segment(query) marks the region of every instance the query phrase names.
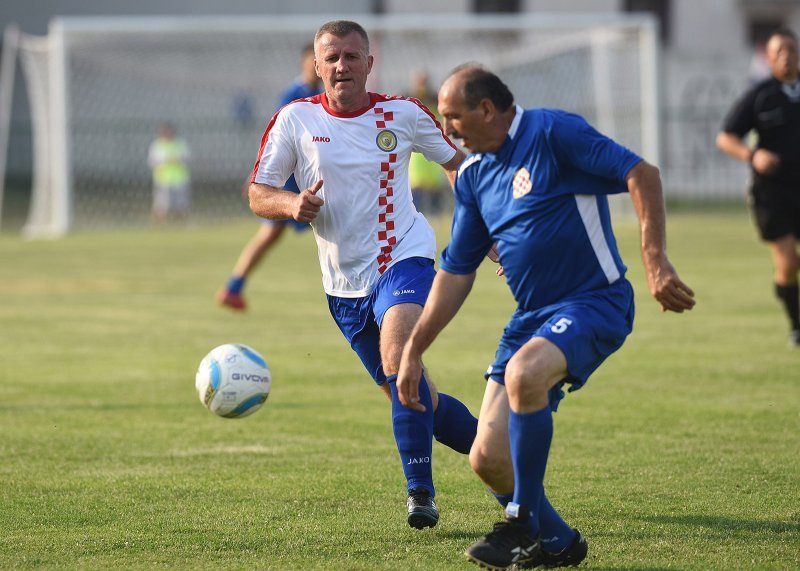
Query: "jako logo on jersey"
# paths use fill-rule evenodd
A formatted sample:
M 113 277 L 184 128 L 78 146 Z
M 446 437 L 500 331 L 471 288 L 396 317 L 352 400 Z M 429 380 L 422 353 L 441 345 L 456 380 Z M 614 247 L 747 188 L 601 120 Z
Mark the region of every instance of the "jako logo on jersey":
M 391 130 L 385 129 L 380 132 L 377 136 L 376 141 L 377 146 L 382 150 L 386 152 L 390 152 L 394 150 L 397 146 L 397 137 Z
M 408 462 L 407 461 L 407 465 L 418 464 L 429 464 L 430 462 L 430 457 L 421 457 L 419 458 L 410 458 Z
M 513 198 L 516 199 L 520 198 L 530 192 L 532 188 L 532 183 L 529 172 L 523 167 L 518 170 L 515 174 L 512 183 Z
M 328 143 L 332 140 L 328 137 L 320 136 L 313 136 L 312 138 L 312 142 L 321 142 Z
M 394 290 L 392 295 L 397 296 L 407 294 L 414 294 L 416 290 L 410 289 L 404 289 L 400 290 Z

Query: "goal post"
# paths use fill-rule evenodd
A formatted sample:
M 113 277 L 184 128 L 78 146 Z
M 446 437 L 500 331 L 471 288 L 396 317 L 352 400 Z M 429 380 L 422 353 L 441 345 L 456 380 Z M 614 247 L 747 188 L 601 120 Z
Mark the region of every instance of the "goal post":
M 31 202 L 28 219 L 23 229 L 23 234 L 29 237 L 58 237 L 67 233 L 72 227 L 72 181 L 70 155 L 69 104 L 69 75 L 66 57 L 66 38 L 61 20 L 54 20 L 50 26 L 48 36 L 40 38 L 27 36 L 23 37 L 21 53 L 23 73 L 30 93 L 32 131 L 33 135 L 33 168 Z
M 192 204 L 190 220 L 198 224 L 248 215 L 241 191 L 255 160 L 260 137 L 282 91 L 298 72 L 301 51 L 322 23 L 342 16 L 296 16 L 263 17 L 103 17 L 55 19 L 46 38 L 22 35 L 19 41 L 20 60 L 30 99 L 34 139 L 34 179 L 30 213 L 24 232 L 31 237 L 58 236 L 66 232 L 147 225 L 152 192 L 146 152 L 160 122 L 170 121 L 191 149 Z M 654 163 L 659 160 L 658 79 L 658 46 L 655 22 L 651 16 L 627 14 L 536 14 L 510 15 L 349 15 L 367 29 L 376 63 L 368 82 L 368 90 L 396 94 L 407 93 L 412 72 L 423 69 L 436 87 L 456 65 L 476 61 L 497 73 L 509 86 L 520 106 L 556 107 L 582 114 L 589 122 Z
M 2 43 L 2 53 L 0 59 L 0 222 L 2 218 L 4 191 L 4 183 L 6 172 L 6 165 L 10 135 L 11 113 L 16 71 L 17 53 L 19 44 L 20 32 L 16 24 L 8 24 L 3 32 Z

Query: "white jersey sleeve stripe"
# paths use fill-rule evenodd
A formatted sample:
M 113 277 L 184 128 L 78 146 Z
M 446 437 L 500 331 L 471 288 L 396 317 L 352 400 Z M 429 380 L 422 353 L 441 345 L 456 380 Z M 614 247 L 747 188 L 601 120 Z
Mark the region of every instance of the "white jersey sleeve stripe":
M 257 158 L 253 170 L 250 182 L 255 183 L 262 162 L 264 159 L 264 155 L 265 149 L 269 141 L 269 137 L 277 121 L 279 116 L 284 109 L 289 106 L 303 101 L 311 103 L 320 103 L 320 96 L 313 97 L 297 99 L 286 104 L 276 111 L 269 122 L 262 137 Z M 279 186 L 284 183 L 280 183 L 275 186 Z
M 434 123 L 436 127 L 441 133 L 443 137 L 452 148 L 456 152 L 457 148 L 448 137 L 447 137 L 442 128 L 441 125 L 431 111 L 423 104 L 418 99 L 414 98 L 409 98 L 409 100 L 413 102 L 421 108 L 425 113 Z
M 255 184 L 264 150 L 268 140 L 270 131 L 274 125 L 280 110 L 278 110 L 272 117 L 265 130 L 262 137 L 258 153 L 252 173 L 250 182 Z
M 389 101 L 394 100 L 403 100 L 411 102 L 418 106 L 433 123 L 440 133 L 441 133 L 442 137 L 452 149 L 453 151 L 457 151 L 457 147 L 455 145 L 446 135 L 436 117 L 419 99 L 411 97 L 397 96 L 387 96 L 385 99 Z

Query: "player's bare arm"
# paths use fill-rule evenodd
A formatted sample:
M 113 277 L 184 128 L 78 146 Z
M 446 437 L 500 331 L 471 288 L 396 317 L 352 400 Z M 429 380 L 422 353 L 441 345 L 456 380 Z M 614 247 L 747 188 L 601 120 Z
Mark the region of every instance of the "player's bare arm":
M 755 170 L 762 174 L 767 174 L 774 173 L 780 165 L 781 160 L 779 155 L 767 149 L 759 149 L 753 150 L 745 143 L 741 137 L 733 133 L 723 131 L 718 134 L 716 142 L 718 148 L 733 158 L 745 162 L 750 162 Z
M 422 371 L 422 354 L 457 313 L 470 291 L 475 278 L 475 273 L 463 275 L 452 274 L 440 269 L 437 273 L 422 313 L 404 347 L 397 379 L 397 388 L 400 402 L 405 406 L 421 412 L 426 409 L 419 402 L 418 389 Z
M 249 188 L 249 202 L 251 210 L 260 217 L 273 220 L 283 220 L 291 218 L 300 222 L 310 222 L 314 220 L 319 212 L 324 200 L 316 194 L 322 186 L 323 181 L 319 180 L 311 187 L 297 194 L 264 184 L 252 183 Z
M 454 186 L 458 168 L 466 157 L 466 156 L 461 150 L 457 150 L 456 154 L 448 162 L 441 165 L 445 171 L 445 174 L 452 189 Z
M 661 305 L 663 311 L 681 312 L 692 309 L 695 304 L 694 293 L 686 284 L 682 282 L 667 256 L 666 251 L 665 213 L 660 174 L 656 167 L 642 160 L 627 174 L 626 183 L 638 216 L 640 225 L 642 258 L 645 268 L 650 292 Z

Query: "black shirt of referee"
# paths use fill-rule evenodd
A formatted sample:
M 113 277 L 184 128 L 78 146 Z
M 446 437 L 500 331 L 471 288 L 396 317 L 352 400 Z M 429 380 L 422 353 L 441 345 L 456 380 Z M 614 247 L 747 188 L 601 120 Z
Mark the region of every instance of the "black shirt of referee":
M 762 187 L 768 188 L 774 185 L 800 194 L 800 123 L 800 79 L 790 83 L 785 83 L 773 77 L 759 83 L 746 92 L 733 107 L 724 121 L 723 130 L 744 137 L 750 130 L 755 130 L 758 135 L 757 149 L 766 149 L 778 154 L 780 162 L 774 172 L 765 174 L 754 171 L 754 188 Z

